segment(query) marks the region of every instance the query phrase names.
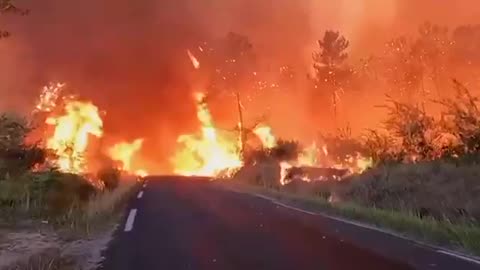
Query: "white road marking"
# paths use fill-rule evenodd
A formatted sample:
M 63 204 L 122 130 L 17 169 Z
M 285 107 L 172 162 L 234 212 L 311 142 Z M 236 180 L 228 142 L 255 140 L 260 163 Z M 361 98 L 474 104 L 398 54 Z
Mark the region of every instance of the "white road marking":
M 137 212 L 137 209 L 132 209 L 129 214 L 126 222 L 124 231 L 126 232 L 130 232 L 133 228 L 134 223 Z
M 432 249 L 439 253 L 451 256 L 470 262 L 480 265 L 480 259 L 474 258 L 469 257 L 462 255 L 446 250 L 439 249 L 437 247 L 424 243 L 411 239 L 397 233 L 366 224 L 345 219 L 331 216 L 326 214 L 312 212 L 295 207 L 282 203 L 277 200 L 264 195 L 248 193 L 249 194 L 269 201 L 277 205 L 296 211 L 304 213 L 309 215 L 320 216 L 335 220 L 341 222 L 364 228 L 395 236 L 396 237 L 419 244 Z M 233 192 L 243 193 L 239 191 L 235 191 Z
M 480 265 L 480 261 L 476 260 L 477 259 L 467 257 L 456 253 L 444 250 L 437 250 L 438 253 L 440 253 L 448 255 L 464 260 Z
M 138 199 L 141 199 L 143 197 L 144 191 L 140 191 L 137 196 Z

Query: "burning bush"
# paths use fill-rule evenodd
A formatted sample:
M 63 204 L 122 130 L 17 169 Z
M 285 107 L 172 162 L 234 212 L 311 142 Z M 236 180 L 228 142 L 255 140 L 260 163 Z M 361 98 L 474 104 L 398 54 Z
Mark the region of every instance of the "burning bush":
M 27 144 L 26 141 L 33 129 L 25 119 L 15 115 L 3 114 L 0 117 L 0 204 L 3 210 L 23 210 L 28 211 L 32 210 L 36 213 L 43 212 L 53 214 L 63 214 L 69 209 L 84 203 L 89 200 L 91 196 L 100 190 L 82 175 L 62 172 L 48 164 L 47 159 L 51 157 L 48 151 L 37 144 Z M 118 185 L 119 173 L 115 169 L 102 170 L 99 176 L 107 188 L 112 189 Z
M 265 161 L 272 158 L 278 161 L 290 161 L 294 160 L 298 158 L 301 151 L 301 148 L 299 143 L 295 141 L 279 140 L 274 146 L 269 148 L 265 147 L 261 147 L 256 149 L 251 150 L 245 154 L 246 164 L 253 164 L 259 162 Z
M 364 145 L 375 164 L 407 163 L 443 159 L 468 160 L 476 160 L 480 147 L 480 112 L 477 107 L 478 98 L 472 96 L 466 87 L 454 80 L 454 87 L 457 93 L 454 98 L 445 98 L 436 102 L 442 105 L 444 109 L 439 120 L 427 113 L 422 106 L 402 103 L 389 98 L 389 104 L 383 107 L 387 108 L 389 113 L 385 123 L 385 131 L 369 130 L 363 141 Z
M 296 160 L 298 158 L 300 151 L 300 146 L 298 142 L 294 141 L 279 140 L 273 147 L 269 148 L 264 147 L 249 151 L 245 156 L 246 157 L 245 164 L 236 174 L 234 178 L 242 181 L 246 181 L 251 184 L 260 185 L 271 187 L 278 187 L 282 178 L 282 171 L 281 162 Z
M 108 166 L 99 170 L 97 177 L 100 181 L 102 181 L 104 185 L 107 190 L 113 190 L 117 188 L 119 184 L 121 174 L 119 170 L 113 167 L 109 166 Z
M 432 160 L 442 155 L 435 146 L 435 142 L 439 137 L 441 132 L 436 127 L 438 126 L 434 118 L 427 114 L 421 106 L 398 102 L 393 100 L 389 100 L 390 105 L 385 107 L 390 111 L 388 117 L 385 123 L 385 127 L 393 137 L 397 139 L 398 145 L 396 158 L 409 162 L 414 162 L 420 160 Z
M 279 140 L 276 145 L 272 148 L 270 150 L 270 155 L 274 158 L 279 161 L 290 161 L 298 159 L 301 149 L 300 145 L 297 141 Z
M 326 159 L 324 166 L 346 169 L 356 173 L 361 172 L 371 166 L 371 156 L 365 143 L 361 138 L 357 138 L 352 135 L 351 129 L 347 126 L 346 128 L 338 129 L 336 133 L 323 135 L 320 137 L 324 145 L 323 150 L 323 155 Z
M 450 156 L 462 156 L 477 157 L 480 150 L 480 112 L 477 106 L 478 98 L 471 95 L 468 89 L 458 81 L 454 80 L 454 87 L 456 91 L 456 96 L 452 99 L 442 99 L 439 103 L 443 105 L 445 109 L 443 118 L 446 128 L 456 139 L 456 145 L 450 149 Z
M 401 162 L 403 158 L 399 152 L 395 148 L 395 140 L 392 136 L 387 133 L 382 133 L 378 131 L 374 130 L 368 130 L 368 131 L 364 138 L 365 146 L 367 150 L 367 155 L 371 157 L 374 165 L 377 165 Z

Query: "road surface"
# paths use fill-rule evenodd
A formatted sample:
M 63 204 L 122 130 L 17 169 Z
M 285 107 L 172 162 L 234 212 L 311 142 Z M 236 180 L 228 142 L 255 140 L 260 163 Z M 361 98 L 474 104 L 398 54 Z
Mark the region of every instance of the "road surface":
M 129 205 L 125 218 L 104 254 L 106 258 L 100 269 L 111 270 L 181 270 L 185 269 L 202 270 L 250 270 L 259 269 L 263 270 L 278 269 L 306 270 L 375 269 L 401 270 L 412 269 L 461 270 L 480 269 L 480 264 L 447 254 L 384 233 L 321 216 L 313 215 L 277 204 L 265 199 L 221 189 L 207 182 L 198 179 L 174 177 L 157 177 L 147 179 L 146 184 Z

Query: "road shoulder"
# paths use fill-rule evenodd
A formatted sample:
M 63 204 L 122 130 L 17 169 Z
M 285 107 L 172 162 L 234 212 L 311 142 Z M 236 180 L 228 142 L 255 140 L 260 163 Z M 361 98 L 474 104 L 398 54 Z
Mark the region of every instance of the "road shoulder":
M 317 204 L 311 200 L 305 200 L 301 197 L 283 192 L 279 192 L 259 187 L 254 187 L 241 184 L 222 182 L 217 182 L 213 184 L 218 188 L 233 192 L 247 194 L 256 198 L 268 201 L 280 207 L 306 215 L 318 217 L 333 222 L 339 227 L 350 228 L 345 230 L 347 233 L 352 227 L 354 231 L 359 231 L 364 235 L 370 235 L 375 239 L 382 238 L 389 239 L 387 242 L 401 243 L 391 250 L 382 247 L 382 244 L 370 247 L 375 252 L 382 253 L 382 255 L 389 256 L 395 259 L 402 259 L 401 250 L 408 256 L 414 255 L 416 258 L 409 258 L 409 263 L 418 269 L 426 269 L 422 267 L 436 267 L 435 269 L 452 269 L 447 267 L 443 268 L 438 266 L 456 265 L 458 263 L 467 267 L 462 269 L 480 269 L 480 259 L 474 256 L 415 239 L 410 236 L 370 223 L 363 221 L 354 220 L 345 215 L 341 215 L 341 212 L 331 211 L 331 206 L 326 210 L 324 203 Z M 352 241 L 359 243 L 369 243 L 368 237 L 363 237 L 355 236 L 356 233 L 351 233 Z M 392 254 L 392 252 L 397 252 L 397 254 Z

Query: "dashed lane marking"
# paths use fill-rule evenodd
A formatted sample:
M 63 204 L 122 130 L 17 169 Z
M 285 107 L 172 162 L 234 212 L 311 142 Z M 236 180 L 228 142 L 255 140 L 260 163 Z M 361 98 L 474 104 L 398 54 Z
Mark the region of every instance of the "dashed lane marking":
M 137 209 L 131 209 L 126 222 L 124 231 L 126 232 L 130 232 L 133 228 L 135 219 L 137 213 Z

